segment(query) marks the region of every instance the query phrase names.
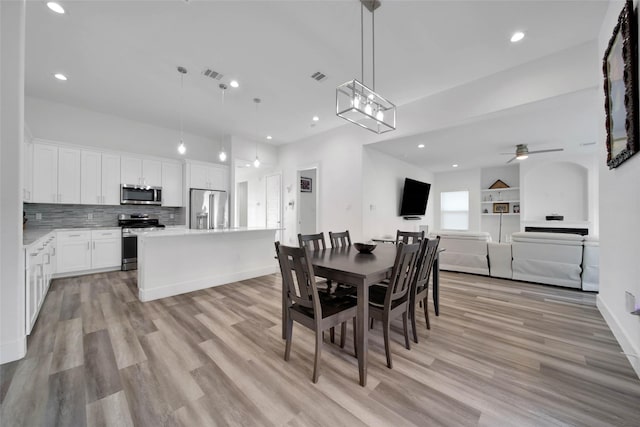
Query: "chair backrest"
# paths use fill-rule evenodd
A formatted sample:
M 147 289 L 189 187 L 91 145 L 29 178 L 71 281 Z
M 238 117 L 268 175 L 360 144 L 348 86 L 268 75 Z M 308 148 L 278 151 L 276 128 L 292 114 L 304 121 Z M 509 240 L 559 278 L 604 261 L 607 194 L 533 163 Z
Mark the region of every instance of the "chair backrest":
M 420 248 L 420 244 L 406 244 L 401 241 L 398 245 L 395 262 L 390 278 L 385 299 L 385 309 L 390 308 L 393 302 L 407 297 L 412 284 L 412 280 L 414 275 L 416 262 Z
M 340 247 L 351 246 L 351 241 L 349 232 L 348 230 L 343 232 L 329 232 L 329 235 L 332 247 L 337 248 L 335 247 Z
M 419 241 L 424 239 L 424 231 L 416 232 L 403 231 L 397 230 L 396 244 L 402 242 L 406 244 L 414 244 L 419 243 Z
M 320 305 L 318 295 L 313 268 L 308 256 L 307 248 L 303 247 L 293 247 L 282 245 L 278 242 L 275 242 L 276 252 L 278 257 L 282 278 L 283 286 L 290 301 L 301 306 L 313 309 L 315 313 L 321 313 Z
M 430 239 L 426 239 L 422 241 L 419 255 L 416 263 L 415 274 L 413 279 L 412 292 L 416 293 L 427 286 L 429 278 L 437 253 L 440 240 L 440 236 Z
M 313 234 L 306 235 L 298 234 L 298 238 L 299 246 L 308 248 L 310 250 L 315 250 L 326 249 L 326 245 L 324 235 L 321 231 L 321 233 Z

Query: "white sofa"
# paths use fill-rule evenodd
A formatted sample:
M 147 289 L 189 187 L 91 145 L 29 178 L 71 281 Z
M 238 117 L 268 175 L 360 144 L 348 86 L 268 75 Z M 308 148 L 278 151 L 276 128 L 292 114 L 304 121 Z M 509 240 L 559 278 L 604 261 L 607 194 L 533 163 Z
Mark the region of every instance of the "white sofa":
M 582 274 L 583 236 L 574 234 L 526 232 L 512 233 L 512 251 L 513 259 L 512 263 L 513 279 L 582 289 Z
M 583 243 L 584 247 L 582 266 L 582 290 L 589 291 L 599 291 L 599 242 L 597 238 L 591 237 L 586 237 Z
M 491 239 L 489 232 L 453 231 L 447 231 L 443 230 L 430 233 L 429 237 L 440 236 L 440 241 L 439 248 L 444 250 L 439 256 L 439 268 L 442 270 L 462 272 L 484 275 L 489 275 L 488 253 L 487 244 Z

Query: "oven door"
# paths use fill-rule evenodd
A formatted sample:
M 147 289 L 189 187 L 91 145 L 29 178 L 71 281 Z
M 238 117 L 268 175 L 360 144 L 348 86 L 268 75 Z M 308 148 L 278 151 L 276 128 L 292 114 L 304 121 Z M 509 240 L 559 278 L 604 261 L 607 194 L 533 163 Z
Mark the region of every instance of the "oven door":
M 162 191 L 160 187 L 153 187 L 130 185 L 121 185 L 121 204 L 123 205 L 127 204 L 146 205 L 161 205 L 162 201 Z
M 121 271 L 137 270 L 137 238 L 136 234 L 129 231 L 123 231 L 122 236 L 122 262 Z

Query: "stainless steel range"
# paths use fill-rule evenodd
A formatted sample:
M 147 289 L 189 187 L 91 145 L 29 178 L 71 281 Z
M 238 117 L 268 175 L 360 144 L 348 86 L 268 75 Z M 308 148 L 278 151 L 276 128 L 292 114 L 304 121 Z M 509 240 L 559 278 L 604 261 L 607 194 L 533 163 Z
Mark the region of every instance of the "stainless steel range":
M 125 271 L 137 269 L 137 236 L 135 230 L 145 229 L 143 231 L 152 231 L 165 229 L 165 225 L 160 224 L 158 218 L 150 216 L 146 214 L 133 214 L 129 215 L 121 214 L 118 217 L 118 225 L 122 227 L 122 261 L 121 270 Z

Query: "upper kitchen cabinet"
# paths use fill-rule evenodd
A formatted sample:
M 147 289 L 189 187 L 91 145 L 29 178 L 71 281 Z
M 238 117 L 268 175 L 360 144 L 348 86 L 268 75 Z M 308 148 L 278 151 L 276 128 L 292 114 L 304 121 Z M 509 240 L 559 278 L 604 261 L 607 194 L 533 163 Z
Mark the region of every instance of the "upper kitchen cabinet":
M 121 163 L 121 184 L 152 186 L 160 187 L 162 184 L 162 163 L 157 160 L 145 159 L 133 157 L 124 157 L 123 155 Z
M 76 204 L 80 203 L 80 150 L 46 144 L 34 143 L 33 150 L 33 202 L 46 203 L 63 203 Z
M 81 159 L 81 204 L 106 205 L 120 205 L 120 156 L 92 151 L 82 150 Z
M 162 206 L 180 207 L 183 206 L 183 168 L 181 163 L 167 162 L 162 162 Z
M 188 172 L 189 188 L 195 188 L 217 190 L 228 191 L 229 173 L 229 168 L 224 165 L 220 165 L 209 163 L 204 163 L 188 162 Z

